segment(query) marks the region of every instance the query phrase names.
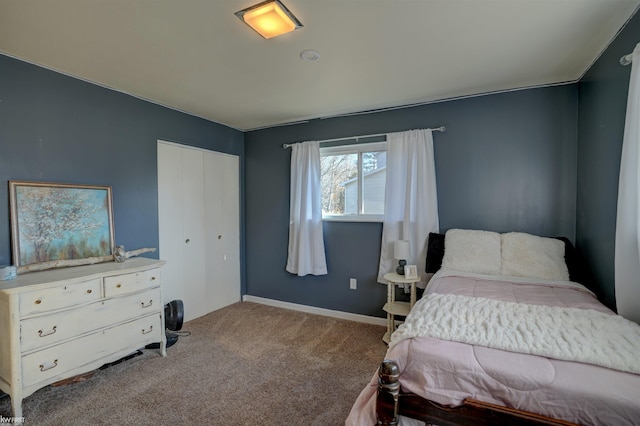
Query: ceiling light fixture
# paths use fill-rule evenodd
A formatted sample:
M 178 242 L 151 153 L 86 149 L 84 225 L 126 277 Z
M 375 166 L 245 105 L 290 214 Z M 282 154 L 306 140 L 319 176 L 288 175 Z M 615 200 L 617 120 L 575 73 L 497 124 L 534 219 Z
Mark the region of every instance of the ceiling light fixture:
M 295 30 L 304 26 L 279 0 L 268 0 L 237 12 L 234 14 L 240 19 L 266 39 L 269 39 Z

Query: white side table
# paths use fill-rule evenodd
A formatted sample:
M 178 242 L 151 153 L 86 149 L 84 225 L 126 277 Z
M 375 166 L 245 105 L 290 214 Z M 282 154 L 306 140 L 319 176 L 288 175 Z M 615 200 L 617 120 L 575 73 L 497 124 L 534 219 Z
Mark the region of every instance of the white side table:
M 383 310 L 387 313 L 387 331 L 383 337 L 383 341 L 388 344 L 391 336 L 395 328 L 395 315 L 405 316 L 406 317 L 416 301 L 416 284 L 419 282 L 420 278 L 412 279 L 407 279 L 404 275 L 400 275 L 394 272 L 384 274 L 384 278 L 387 282 L 387 303 L 383 306 Z M 407 284 L 411 284 L 410 302 L 405 302 L 395 301 L 395 285 Z

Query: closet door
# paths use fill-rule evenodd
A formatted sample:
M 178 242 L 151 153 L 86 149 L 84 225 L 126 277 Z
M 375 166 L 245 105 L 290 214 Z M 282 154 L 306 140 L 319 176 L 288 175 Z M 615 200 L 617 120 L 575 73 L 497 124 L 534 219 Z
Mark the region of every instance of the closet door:
M 239 216 L 239 157 L 211 152 L 205 152 L 204 157 L 205 197 L 205 207 L 208 261 L 206 263 L 206 268 L 209 309 L 215 310 L 240 301 Z
M 159 255 L 161 259 L 169 261 L 162 273 L 162 286 L 163 298 L 165 303 L 176 299 L 184 301 L 185 297 L 183 283 L 183 275 L 184 267 L 182 243 L 184 232 L 182 185 L 182 155 L 181 148 L 175 145 L 163 143 L 158 143 L 157 147 L 158 153 L 158 207 L 159 233 Z
M 185 309 L 185 320 L 196 318 L 209 313 L 207 300 L 207 286 L 205 269 L 206 253 L 205 230 L 204 183 L 204 170 L 203 153 L 199 150 L 186 148 L 182 148 L 182 204 L 183 238 L 177 243 L 183 247 L 182 254 L 184 297 L 183 301 Z
M 185 308 L 185 322 L 240 300 L 239 217 L 239 157 L 158 141 L 158 186 L 160 257 L 167 262 L 163 271 L 165 302 L 176 299 L 182 300 Z

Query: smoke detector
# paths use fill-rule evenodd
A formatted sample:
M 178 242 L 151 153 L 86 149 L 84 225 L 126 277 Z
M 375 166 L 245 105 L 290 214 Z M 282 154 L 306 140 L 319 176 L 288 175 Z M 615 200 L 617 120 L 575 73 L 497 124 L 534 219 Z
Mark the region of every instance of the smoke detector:
M 303 50 L 300 54 L 300 58 L 305 61 L 312 62 L 318 60 L 320 57 L 320 53 L 314 50 Z

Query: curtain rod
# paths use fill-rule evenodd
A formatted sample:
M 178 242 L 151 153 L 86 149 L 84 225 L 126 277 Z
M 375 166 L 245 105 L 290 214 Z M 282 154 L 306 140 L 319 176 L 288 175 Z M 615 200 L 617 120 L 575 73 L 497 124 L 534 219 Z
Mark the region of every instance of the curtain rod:
M 632 62 L 632 53 L 625 55 L 620 58 L 619 63 L 624 66 L 630 65 Z
M 322 140 L 318 143 L 325 143 L 343 140 L 348 140 L 355 139 L 356 141 L 361 138 L 366 138 L 382 136 L 386 136 L 388 133 L 382 133 L 378 134 L 372 134 L 362 135 L 347 137 L 328 139 Z M 447 131 L 445 126 L 441 126 L 436 128 L 429 128 L 425 130 L 443 132 Z M 294 144 L 283 144 L 283 148 L 289 148 Z

